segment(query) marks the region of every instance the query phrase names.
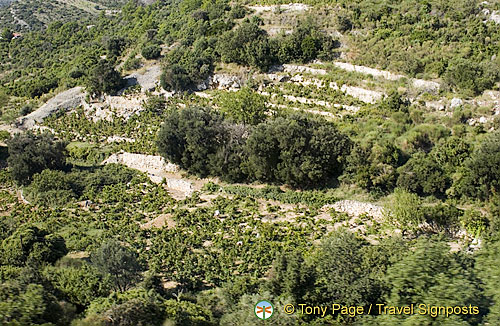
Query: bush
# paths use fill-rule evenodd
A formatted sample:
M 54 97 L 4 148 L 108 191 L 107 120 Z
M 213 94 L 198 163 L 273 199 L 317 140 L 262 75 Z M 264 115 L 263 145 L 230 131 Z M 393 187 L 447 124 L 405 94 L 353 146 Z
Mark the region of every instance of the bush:
M 128 248 L 123 246 L 115 240 L 111 240 L 101 245 L 99 249 L 92 253 L 91 258 L 92 264 L 103 274 L 109 276 L 116 290 L 121 292 L 125 291 L 138 281 L 140 275 L 141 267 L 137 260 L 137 254 Z
M 30 183 L 34 174 L 39 173 L 46 169 L 61 170 L 66 167 L 66 145 L 64 142 L 55 140 L 53 135 L 46 133 L 39 135 L 35 135 L 32 133 L 16 134 L 12 139 L 7 141 L 9 152 L 9 157 L 7 161 L 13 178 L 18 184 L 26 185 Z
M 421 207 L 421 199 L 415 194 L 410 193 L 398 188 L 396 188 L 388 204 L 386 205 L 385 210 L 388 217 L 393 223 L 402 229 L 403 235 L 407 231 L 416 231 L 421 223 L 425 220 L 424 212 Z
M 482 142 L 477 150 L 465 161 L 463 169 L 460 169 L 454 184 L 454 189 L 458 195 L 481 199 L 488 199 L 496 193 L 500 193 L 500 133 L 498 131 L 490 135 Z
M 423 196 L 427 195 L 444 196 L 446 189 L 451 185 L 450 177 L 446 174 L 441 165 L 437 163 L 433 156 L 418 151 L 406 164 L 397 170 L 399 176 L 397 180 L 397 186 L 401 188 L 418 194 Z
M 88 90 L 90 94 L 93 94 L 98 96 L 105 93 L 108 94 L 113 94 L 120 89 L 123 85 L 123 81 L 120 75 L 114 68 L 113 64 L 105 60 L 101 60 L 90 72 L 87 78 L 85 83 Z
M 251 175 L 258 180 L 265 181 L 276 181 L 289 184 L 293 186 L 302 188 L 327 184 L 331 179 L 339 176 L 343 169 L 343 158 L 348 155 L 351 146 L 349 138 L 340 133 L 334 125 L 318 118 L 311 118 L 300 115 L 294 115 L 288 118 L 278 118 L 259 124 L 252 133 L 247 141 L 248 161 L 248 168 Z
M 76 197 L 76 195 L 72 188 L 71 180 L 63 171 L 45 170 L 39 174 L 35 174 L 32 182 L 26 190 L 27 192 L 27 198 L 33 203 L 52 206 L 61 206 L 69 202 Z
M 40 229 L 34 226 L 25 226 L 14 233 L 3 241 L 1 246 L 2 252 L 1 262 L 5 265 L 22 266 L 27 262 L 39 264 L 44 262 L 54 264 L 57 260 L 66 255 L 68 251 L 64 239 L 59 236 Z
M 160 78 L 160 82 L 162 87 L 166 90 L 174 91 L 178 92 L 189 89 L 193 84 L 191 79 L 187 72 L 182 66 L 178 65 L 173 65 L 166 68 L 163 72 Z
M 153 44 L 154 45 L 149 45 L 143 48 L 141 52 L 142 56 L 146 59 L 148 60 L 153 59 L 157 59 L 161 54 L 161 48 L 159 45 Z
M 236 92 L 226 92 L 221 97 L 221 111 L 225 113 L 229 118 L 235 122 L 254 125 L 264 121 L 266 117 L 267 108 L 266 105 L 266 98 L 248 87 L 243 87 L 242 89 Z
M 173 109 L 168 115 L 160 130 L 158 137 L 157 144 L 160 154 L 165 157 L 168 161 L 178 164 L 183 168 L 192 173 L 202 176 L 210 175 L 212 168 L 211 160 L 212 161 L 218 149 L 221 145 L 222 125 L 222 119 L 220 115 L 206 108 L 191 107 L 180 111 Z
M 206 80 L 213 70 L 213 64 L 212 51 L 213 41 L 202 38 L 194 43 L 192 49 L 181 46 L 169 52 L 165 59 L 166 64 L 160 80 L 162 87 L 167 90 L 174 91 L 185 91 L 193 89 L 200 83 Z

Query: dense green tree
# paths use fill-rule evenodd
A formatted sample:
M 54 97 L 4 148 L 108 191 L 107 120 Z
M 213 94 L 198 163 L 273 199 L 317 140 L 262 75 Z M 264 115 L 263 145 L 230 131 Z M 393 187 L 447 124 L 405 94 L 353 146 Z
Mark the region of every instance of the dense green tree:
M 464 163 L 464 168 L 459 170 L 458 175 L 454 184 L 454 190 L 457 194 L 474 198 L 485 199 L 489 198 L 494 194 L 500 192 L 500 132 L 494 132 L 486 137 L 479 146 Z
M 311 265 L 306 263 L 302 252 L 298 251 L 288 251 L 290 252 L 280 253 L 274 262 L 270 274 L 271 276 L 269 286 L 271 293 L 277 296 L 284 296 L 293 298 L 294 302 L 299 303 L 311 301 L 310 300 L 311 293 L 314 292 L 314 284 L 316 276 L 315 269 Z
M 140 275 L 141 267 L 137 260 L 137 254 L 130 249 L 121 245 L 120 243 L 115 240 L 110 240 L 102 245 L 99 249 L 92 253 L 91 260 L 93 265 L 102 273 L 106 275 L 109 275 L 114 287 L 121 292 L 125 291 L 137 282 Z
M 381 108 L 386 110 L 390 112 L 398 112 L 408 113 L 408 111 L 410 104 L 409 100 L 405 99 L 401 96 L 397 90 L 391 90 L 387 96 L 382 102 L 381 104 Z
M 104 313 L 103 316 L 106 321 L 106 326 L 158 326 L 162 325 L 163 319 L 163 312 L 161 307 L 154 303 L 150 302 L 142 302 L 136 298 L 121 304 L 112 306 L 109 310 Z
M 191 48 L 184 46 L 177 47 L 168 53 L 165 58 L 165 66 L 160 81 L 163 88 L 170 91 L 174 91 L 178 92 L 196 89 L 198 85 L 206 81 L 213 69 L 213 48 L 215 45 L 215 40 L 211 38 L 201 38 L 196 40 Z
M 493 241 L 485 246 L 479 253 L 477 258 L 476 267 L 477 272 L 484 286 L 485 294 L 489 299 L 491 303 L 488 314 L 486 318 L 487 322 L 492 325 L 500 322 L 500 269 L 498 269 L 498 262 L 500 258 L 500 241 Z
M 103 37 L 103 42 L 104 46 L 107 51 L 109 56 L 112 57 L 116 57 L 120 56 L 122 52 L 126 45 L 126 41 L 123 37 L 117 36 L 113 36 L 109 37 Z
M 266 114 L 267 110 L 266 103 L 266 98 L 254 91 L 249 87 L 244 87 L 236 92 L 227 92 L 221 96 L 221 111 L 225 113 L 229 118 L 238 123 L 250 124 L 255 125 L 262 122 L 266 119 Z
M 167 90 L 179 92 L 191 88 L 192 82 L 188 75 L 186 71 L 182 66 L 178 65 L 172 65 L 164 70 L 160 78 L 161 86 Z
M 358 144 L 354 146 L 350 154 L 347 158 L 345 173 L 342 178 L 343 182 L 354 183 L 370 191 L 386 193 L 392 190 L 396 186 L 397 174 L 396 170 L 404 161 L 404 157 L 402 151 L 392 143 L 384 141 L 379 143 Z
M 478 94 L 484 90 L 492 87 L 495 81 L 499 76 L 499 68 L 495 63 L 481 64 L 474 60 L 458 58 L 449 62 L 448 67 L 444 75 L 445 81 L 452 86 L 464 91 L 469 95 L 474 95 Z
M 307 187 L 323 184 L 340 175 L 343 167 L 343 157 L 348 155 L 350 148 L 350 142 L 348 138 L 340 133 L 334 125 L 323 120 L 299 115 L 294 115 L 288 118 L 278 118 L 267 121 L 257 126 L 248 139 L 247 145 L 249 156 L 248 168 L 250 172 L 257 180 L 274 180 L 292 185 L 296 187 Z
M 66 156 L 65 143 L 61 141 L 55 140 L 53 135 L 46 133 L 40 135 L 36 135 L 28 132 L 29 133 L 17 134 L 11 139 L 7 141 L 9 152 L 8 164 L 14 179 L 20 184 L 26 185 L 30 183 L 34 174 L 39 173 L 46 169 L 55 169 L 57 170 L 64 169 L 66 165 Z
M 54 206 L 64 205 L 72 199 L 76 197 L 76 195 L 72 188 L 71 179 L 65 172 L 61 171 L 47 169 L 33 176 L 33 181 L 27 189 L 27 197 L 31 202 L 39 204 Z
M 239 124 L 223 123 L 221 127 L 225 131 L 221 136 L 221 143 L 211 161 L 211 174 L 218 175 L 223 179 L 231 182 L 240 182 L 248 179 L 248 175 L 244 169 L 244 165 L 248 158 L 245 146 L 250 130 L 245 125 Z
M 43 263 L 47 263 L 52 264 L 65 255 L 68 251 L 64 240 L 62 237 L 37 228 L 33 226 L 20 228 L 9 237 L 3 240 L 1 247 L 2 253 L 1 258 L 3 264 L 18 266 L 22 266 L 27 262 L 36 264 Z
M 11 30 L 7 28 L 4 28 L 2 31 L 1 35 L 0 35 L 2 40 L 5 41 L 9 41 L 13 38 L 13 34 Z
M 41 285 L 37 284 L 32 284 L 24 285 L 18 282 L 10 282 L 0 284 L 0 324 L 5 325 L 29 325 L 58 326 L 68 325 L 72 317 L 74 317 L 75 311 L 69 307 L 65 307 L 57 302 L 56 298 Z
M 397 324 L 406 325 L 476 325 L 481 319 L 484 309 L 481 292 L 477 285 L 477 279 L 470 269 L 466 268 L 472 258 L 457 254 L 450 253 L 447 243 L 425 240 L 421 240 L 416 243 L 415 248 L 409 251 L 398 261 L 388 268 L 385 281 L 392 286 L 387 297 L 387 304 L 395 306 L 406 306 L 412 304 L 424 304 L 438 306 L 460 307 L 479 306 L 477 313 L 472 312 L 459 315 L 452 315 L 448 316 L 441 314 L 435 317 L 429 314 L 397 315 L 380 315 L 376 320 L 376 325 L 392 325 Z
M 152 44 L 152 45 L 145 46 L 142 50 L 141 53 L 144 58 L 149 60 L 152 59 L 157 59 L 161 54 L 161 48 L 160 46 L 156 44 Z
M 221 36 L 217 45 L 217 51 L 220 55 L 223 62 L 231 62 L 248 65 L 252 58 L 247 56 L 248 47 L 254 47 L 256 43 L 265 42 L 267 35 L 265 31 L 260 28 L 256 23 L 248 21 L 244 21 L 237 29 L 226 32 Z M 255 55 L 258 52 L 252 51 Z M 257 61 L 253 62 L 257 64 Z
M 67 301 L 81 307 L 87 307 L 94 300 L 99 297 L 107 297 L 111 291 L 111 285 L 108 279 L 102 276 L 96 268 L 85 262 L 79 266 L 57 267 L 49 266 L 44 269 L 43 274 L 52 285 L 62 296 Z
M 123 85 L 123 80 L 121 76 L 115 69 L 111 62 L 105 60 L 101 60 L 92 68 L 88 75 L 86 79 L 85 84 L 89 93 L 95 95 L 99 96 L 103 94 L 113 94 L 120 89 Z
M 365 268 L 364 257 L 364 252 L 368 248 L 369 244 L 349 231 L 343 230 L 339 230 L 331 234 L 326 238 L 322 240 L 319 250 L 315 253 L 314 263 L 316 267 L 317 276 L 314 293 L 318 304 L 322 303 L 324 304 L 341 303 L 345 305 L 351 305 L 364 306 L 377 301 L 378 295 L 378 284 L 370 278 L 370 269 Z
M 471 151 L 471 146 L 462 138 L 456 136 L 452 136 L 445 139 L 433 148 L 430 154 L 434 157 L 436 161 L 446 173 L 450 174 L 456 171 L 457 168 L 463 165 L 466 160 L 470 155 Z
M 397 181 L 397 185 L 398 187 L 418 194 L 423 196 L 428 195 L 443 196 L 447 188 L 450 186 L 451 182 L 449 177 L 441 167 L 441 165 L 435 160 L 433 156 L 420 152 L 418 152 L 412 156 L 405 165 L 401 166 L 397 171 L 399 175 Z
M 190 107 L 179 111 L 173 108 L 163 124 L 158 136 L 157 144 L 160 154 L 170 161 L 177 164 L 189 171 L 202 176 L 210 175 L 211 163 L 210 163 L 220 146 L 222 118 L 215 112 L 205 108 Z

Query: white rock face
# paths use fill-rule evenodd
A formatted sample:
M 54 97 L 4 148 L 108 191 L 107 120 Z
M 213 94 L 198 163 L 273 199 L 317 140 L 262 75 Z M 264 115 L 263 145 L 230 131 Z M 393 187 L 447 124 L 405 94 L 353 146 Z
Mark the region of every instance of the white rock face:
M 111 136 L 106 139 L 106 140 L 108 143 L 117 142 L 125 142 L 134 143 L 135 141 L 135 139 L 126 137 L 117 136 L 115 135 L 116 136 Z
M 370 203 L 362 202 L 351 200 L 343 200 L 335 203 L 331 205 L 326 205 L 326 207 L 330 207 L 339 212 L 346 213 L 351 216 L 358 217 L 365 214 L 381 221 L 384 217 L 384 211 L 383 207 L 375 205 Z
M 440 101 L 430 101 L 425 103 L 426 108 L 430 109 L 437 110 L 441 111 L 445 109 L 445 105 Z
M 159 156 L 129 153 L 127 152 L 121 152 L 111 155 L 109 158 L 102 162 L 102 164 L 109 164 L 113 163 L 126 165 L 126 166 L 146 173 L 152 182 L 157 183 L 161 183 L 164 179 L 168 188 L 174 190 L 184 193 L 187 197 L 192 195 L 194 191 L 193 186 L 191 182 L 183 179 L 174 177 L 172 178 L 167 175 L 166 172 L 174 173 L 179 171 L 179 167 L 174 164 L 166 162 L 163 157 Z
M 436 93 L 438 92 L 440 88 L 440 84 L 436 82 L 423 80 L 421 79 L 413 79 L 412 82 L 412 86 L 416 89 L 430 93 Z
M 101 120 L 113 121 L 113 114 L 119 117 L 123 118 L 127 120 L 135 114 L 138 114 L 144 110 L 143 104 L 147 99 L 146 95 L 141 93 L 142 94 L 135 94 L 123 96 L 115 96 L 105 95 L 103 101 L 95 103 L 88 103 L 84 102 L 83 106 L 86 112 L 87 117 L 92 119 L 95 122 Z
M 46 118 L 56 112 L 62 110 L 66 110 L 73 109 L 83 104 L 84 100 L 85 94 L 82 87 L 77 87 L 64 91 L 58 94 L 48 101 L 38 109 L 25 116 L 18 119 L 16 125 L 21 129 L 30 129 L 34 127 L 36 123 L 40 123 Z
M 491 17 L 490 15 L 489 20 L 495 22 L 496 24 L 500 24 L 500 12 L 498 11 L 494 11 L 491 13 Z
M 178 172 L 180 168 L 176 165 L 165 161 L 163 157 L 159 156 L 139 154 L 123 152 L 113 154 L 107 159 L 102 164 L 108 164 L 113 163 L 126 165 L 127 167 L 151 174 L 158 175 L 165 172 Z
M 289 3 L 291 4 L 278 5 L 260 6 L 262 5 L 248 6 L 248 8 L 253 10 L 258 14 L 264 12 L 274 12 L 278 11 L 285 12 L 302 12 L 310 10 L 310 6 L 305 4 L 299 3 Z
M 181 179 L 170 178 L 166 178 L 167 187 L 171 189 L 176 190 L 182 192 L 188 197 L 192 195 L 194 191 L 192 183 L 188 181 Z
M 382 99 L 385 95 L 384 93 L 376 91 L 366 89 L 359 87 L 349 86 L 344 84 L 340 89 L 335 82 L 330 82 L 329 87 L 334 89 L 339 90 L 346 94 L 358 99 L 363 102 L 373 104 Z M 299 74 L 293 76 L 290 80 L 290 82 L 307 86 L 313 85 L 319 88 L 325 87 L 324 81 L 314 78 L 308 79 Z
M 463 105 L 463 100 L 458 98 L 453 98 L 450 103 L 450 108 L 453 109 L 459 107 Z
M 243 82 L 241 78 L 233 75 L 225 74 L 215 74 L 210 78 L 208 83 L 211 88 L 224 89 L 238 89 L 242 87 Z
M 136 72 L 129 75 L 124 78 L 127 82 L 127 84 L 132 85 L 136 84 L 140 85 L 143 92 L 150 91 L 154 90 L 157 85 L 159 85 L 159 80 L 161 73 L 161 69 L 160 65 L 154 65 L 145 69 L 147 70 L 143 73 Z

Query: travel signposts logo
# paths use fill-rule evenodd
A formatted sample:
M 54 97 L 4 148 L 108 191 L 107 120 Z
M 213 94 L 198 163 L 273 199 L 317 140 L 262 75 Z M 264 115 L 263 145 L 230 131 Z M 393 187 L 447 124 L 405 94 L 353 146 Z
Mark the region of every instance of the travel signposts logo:
M 266 320 L 270 318 L 272 315 L 274 311 L 274 309 L 271 303 L 267 301 L 260 301 L 255 305 L 254 310 L 255 313 L 258 318 L 262 320 Z

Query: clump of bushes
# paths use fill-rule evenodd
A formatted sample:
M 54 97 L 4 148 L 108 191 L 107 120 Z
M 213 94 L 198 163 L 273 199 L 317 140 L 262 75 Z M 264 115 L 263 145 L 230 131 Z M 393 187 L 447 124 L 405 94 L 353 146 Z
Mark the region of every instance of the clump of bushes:
M 334 125 L 321 119 L 295 115 L 267 120 L 253 127 L 231 123 L 224 120 L 220 114 L 207 108 L 191 107 L 181 111 L 172 110 L 168 115 L 159 133 L 157 144 L 160 152 L 166 159 L 199 176 L 216 175 L 232 181 L 253 180 L 284 183 L 300 188 L 304 188 L 325 184 L 340 175 L 343 169 L 344 156 L 348 154 L 351 144 L 349 138 L 338 131 Z

